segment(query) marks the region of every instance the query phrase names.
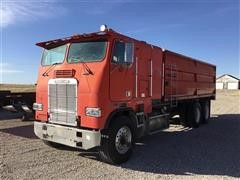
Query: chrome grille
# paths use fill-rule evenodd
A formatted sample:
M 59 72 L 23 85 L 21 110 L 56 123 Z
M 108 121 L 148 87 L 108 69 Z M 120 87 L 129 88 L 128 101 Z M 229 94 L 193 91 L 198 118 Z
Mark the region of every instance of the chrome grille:
M 48 86 L 49 93 L 48 98 L 49 102 L 48 107 L 48 111 L 50 116 L 49 118 L 49 122 L 60 124 L 70 125 L 75 126 L 77 125 L 76 117 L 77 113 L 77 81 L 74 79 L 60 78 L 56 78 L 58 79 L 53 79 L 49 80 Z

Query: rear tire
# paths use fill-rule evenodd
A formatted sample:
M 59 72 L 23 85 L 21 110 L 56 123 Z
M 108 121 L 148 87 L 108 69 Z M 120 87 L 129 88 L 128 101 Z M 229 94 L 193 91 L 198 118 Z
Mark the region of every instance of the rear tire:
M 207 100 L 201 103 L 201 122 L 205 124 L 207 124 L 209 122 L 210 116 L 210 102 L 211 101 Z
M 185 127 L 190 127 L 187 116 L 188 114 L 188 106 L 184 104 L 183 104 L 181 109 L 180 112 L 180 120 L 181 124 Z
M 193 105 L 190 106 L 189 104 L 188 109 L 188 116 L 187 114 L 188 121 L 187 121 L 190 126 L 190 127 L 197 128 L 198 128 L 201 122 L 201 107 L 199 102 L 194 102 Z
M 99 153 L 102 160 L 108 163 L 113 164 L 120 164 L 127 161 L 130 157 L 131 156 L 134 142 L 134 136 L 133 127 L 128 117 L 124 116 L 119 116 L 111 123 L 109 128 L 106 131 L 101 141 L 101 145 Z

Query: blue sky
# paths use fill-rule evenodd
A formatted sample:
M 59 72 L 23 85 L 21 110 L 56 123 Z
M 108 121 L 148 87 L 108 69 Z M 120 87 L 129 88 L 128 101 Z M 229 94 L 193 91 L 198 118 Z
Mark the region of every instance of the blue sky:
M 38 70 L 42 49 L 34 45 L 36 42 L 69 36 L 75 33 L 96 32 L 101 24 L 106 24 L 111 28 L 117 31 L 140 40 L 146 41 L 155 45 L 217 65 L 217 75 L 230 74 L 240 78 L 239 51 L 239 27 L 240 7 L 238 0 L 178 0 L 148 0 L 132 0 L 104 1 L 50 0 L 0 0 L 0 25 L 1 29 L 0 74 L 0 83 L 36 83 Z

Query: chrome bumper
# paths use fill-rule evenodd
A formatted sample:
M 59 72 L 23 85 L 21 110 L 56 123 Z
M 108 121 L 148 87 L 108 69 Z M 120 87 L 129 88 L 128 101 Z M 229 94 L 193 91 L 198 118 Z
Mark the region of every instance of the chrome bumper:
M 100 131 L 94 131 L 86 130 L 58 125 L 45 123 L 41 122 L 36 122 L 35 120 L 34 125 L 34 131 L 35 135 L 41 139 L 62 144 L 69 146 L 87 150 L 88 149 L 98 146 L 100 146 L 101 139 L 101 135 Z

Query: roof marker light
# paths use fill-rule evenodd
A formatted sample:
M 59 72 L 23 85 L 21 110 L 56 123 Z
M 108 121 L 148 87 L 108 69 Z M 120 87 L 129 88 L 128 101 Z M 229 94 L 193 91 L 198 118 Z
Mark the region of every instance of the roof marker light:
M 105 25 L 101 25 L 100 27 L 100 31 L 103 32 L 107 30 L 107 25 L 103 24 Z

